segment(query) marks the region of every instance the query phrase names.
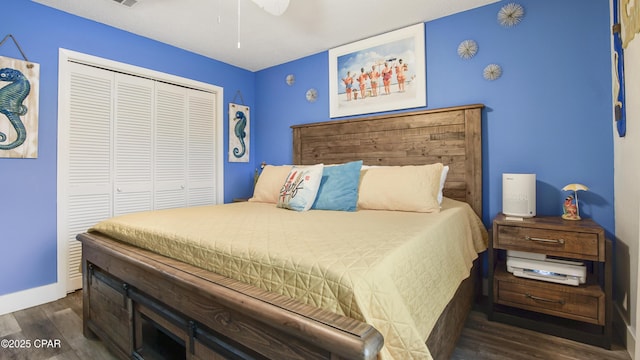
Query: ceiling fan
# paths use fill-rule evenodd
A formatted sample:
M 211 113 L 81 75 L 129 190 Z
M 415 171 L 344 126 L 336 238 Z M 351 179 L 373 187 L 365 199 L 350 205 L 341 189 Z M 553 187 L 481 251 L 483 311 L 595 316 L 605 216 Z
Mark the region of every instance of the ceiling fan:
M 290 0 L 252 0 L 255 4 L 266 12 L 270 14 L 275 16 L 279 16 L 283 14 L 287 9 L 289 5 Z
M 268 13 L 275 16 L 279 16 L 283 14 L 287 9 L 289 5 L 290 0 L 250 0 L 263 10 Z M 139 0 L 112 0 L 115 2 L 128 7 L 131 7 L 136 4 Z

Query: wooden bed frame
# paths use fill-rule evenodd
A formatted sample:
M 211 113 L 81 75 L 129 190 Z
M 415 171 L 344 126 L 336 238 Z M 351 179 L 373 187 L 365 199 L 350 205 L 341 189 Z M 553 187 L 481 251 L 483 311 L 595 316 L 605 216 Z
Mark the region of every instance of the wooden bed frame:
M 83 323 L 85 337 L 97 336 L 121 359 L 142 358 L 155 353 L 178 354 L 185 359 L 374 359 L 384 343 L 381 334 L 368 324 L 303 304 L 299 302 L 139 248 L 119 242 L 97 233 L 84 233 L 77 236 L 83 245 Z M 482 211 L 481 116 L 482 104 L 449 108 L 293 126 L 294 164 L 337 163 L 361 159 L 368 165 L 415 165 L 441 162 L 451 166 L 443 195 L 468 202 L 481 218 Z M 448 359 L 478 290 L 480 269 L 476 261 L 472 275 L 460 285 L 456 294 L 439 319 L 427 342 L 434 359 Z

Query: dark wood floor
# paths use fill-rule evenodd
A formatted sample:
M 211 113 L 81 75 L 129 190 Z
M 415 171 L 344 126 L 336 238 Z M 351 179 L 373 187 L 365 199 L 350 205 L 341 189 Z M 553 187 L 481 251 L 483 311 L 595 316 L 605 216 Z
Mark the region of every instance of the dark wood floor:
M 0 350 L 0 359 L 49 360 L 111 360 L 115 359 L 104 347 L 100 341 L 86 339 L 82 334 L 82 294 L 79 290 L 58 301 L 0 316 L 0 340 L 16 340 L 23 345 L 30 344 L 30 348 L 8 349 L 4 344 Z M 488 322 L 483 312 L 472 311 L 453 355 L 453 360 L 524 360 L 535 359 L 584 360 L 588 359 L 631 360 L 623 345 L 616 343 L 612 350 L 607 350 L 494 322 Z M 46 342 L 35 342 L 42 339 Z M 46 344 L 52 347 L 41 347 Z
M 77 291 L 60 300 L 35 307 L 0 316 L 0 341 L 7 340 L 22 340 L 22 345 L 27 345 L 26 341 L 30 341 L 30 348 L 10 349 L 3 345 L 0 349 L 0 359 L 41 360 L 112 360 L 117 359 L 110 354 L 99 340 L 90 340 L 85 338 L 82 333 L 82 291 Z M 53 346 L 36 348 L 36 339 L 54 340 Z M 55 340 L 60 340 L 60 345 L 56 347 Z
M 599 347 L 584 344 L 562 338 L 552 336 L 495 322 L 489 322 L 484 312 L 472 311 L 469 316 L 451 360 L 528 360 L 532 359 L 567 360 L 631 360 L 630 356 L 619 340 L 615 341 L 611 350 L 606 350 Z

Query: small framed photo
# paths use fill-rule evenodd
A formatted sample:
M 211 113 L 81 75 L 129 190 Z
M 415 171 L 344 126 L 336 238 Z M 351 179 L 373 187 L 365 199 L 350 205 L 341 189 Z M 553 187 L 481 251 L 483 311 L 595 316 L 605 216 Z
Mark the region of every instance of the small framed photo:
M 330 118 L 426 106 L 425 36 L 423 23 L 415 25 L 362 40 L 335 48 L 329 50 L 329 64 Z

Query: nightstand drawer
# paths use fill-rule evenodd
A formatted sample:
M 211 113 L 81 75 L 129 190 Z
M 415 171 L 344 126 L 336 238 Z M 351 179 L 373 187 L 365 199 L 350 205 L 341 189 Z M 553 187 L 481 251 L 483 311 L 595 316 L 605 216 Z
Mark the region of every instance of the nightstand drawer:
M 564 285 L 564 291 L 556 286 L 547 286 L 542 282 L 538 287 L 536 281 L 520 282 L 513 282 L 502 279 L 496 279 L 494 293 L 496 303 L 505 305 L 514 306 L 528 310 L 566 318 L 591 323 L 598 325 L 603 325 L 605 320 L 604 315 L 604 294 L 592 294 Z
M 600 244 L 598 234 L 586 232 L 556 230 L 518 226 L 506 226 L 502 225 L 498 227 L 498 234 L 495 248 L 535 252 L 541 252 L 550 255 L 583 259 L 596 260 L 600 258 Z

